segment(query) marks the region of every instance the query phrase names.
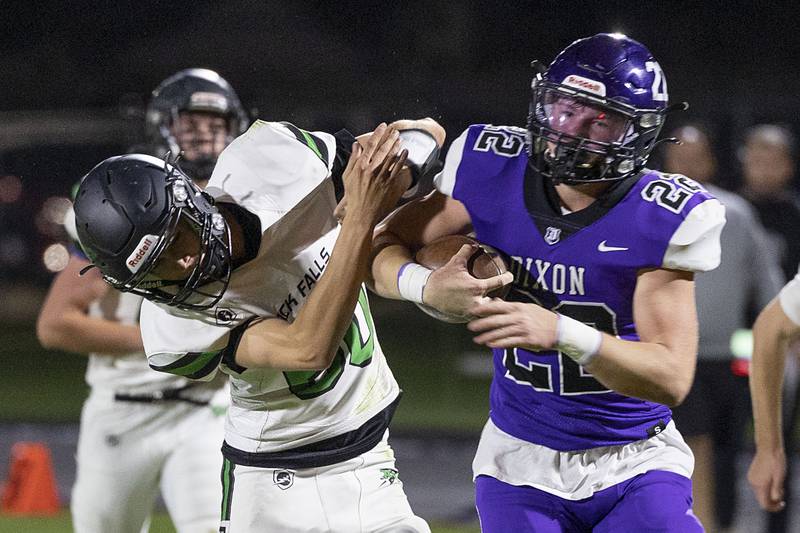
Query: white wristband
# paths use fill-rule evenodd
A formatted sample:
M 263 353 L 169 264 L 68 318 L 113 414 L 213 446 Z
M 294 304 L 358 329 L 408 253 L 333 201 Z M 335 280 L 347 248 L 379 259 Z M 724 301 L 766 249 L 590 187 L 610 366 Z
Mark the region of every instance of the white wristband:
M 432 270 L 413 262 L 410 262 L 403 265 L 398 272 L 397 282 L 398 290 L 402 298 L 419 304 L 423 303 L 423 292 L 428 279 L 432 272 Z
M 602 335 L 600 331 L 585 324 L 564 315 L 559 314 L 557 325 L 557 349 L 571 358 L 577 363 L 582 366 L 588 364 L 598 353 L 602 340 Z

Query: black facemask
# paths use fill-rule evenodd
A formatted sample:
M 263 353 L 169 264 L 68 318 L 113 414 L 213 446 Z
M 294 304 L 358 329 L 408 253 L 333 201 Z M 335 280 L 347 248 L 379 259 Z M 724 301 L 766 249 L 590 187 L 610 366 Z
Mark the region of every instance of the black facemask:
M 204 155 L 193 160 L 181 159 L 179 163 L 182 170 L 186 172 L 195 182 L 200 181 L 204 182 L 209 180 L 213 172 L 217 159 L 216 157 L 209 155 Z

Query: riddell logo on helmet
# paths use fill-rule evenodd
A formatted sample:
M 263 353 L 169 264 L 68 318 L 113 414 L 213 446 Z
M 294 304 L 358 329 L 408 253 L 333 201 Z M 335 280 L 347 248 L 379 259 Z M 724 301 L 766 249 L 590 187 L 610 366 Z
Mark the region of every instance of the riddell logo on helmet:
M 206 111 L 211 111 L 223 113 L 228 112 L 228 101 L 223 95 L 212 92 L 195 92 L 190 97 L 190 101 L 187 107 L 189 110 Z
M 606 96 L 606 88 L 603 83 L 576 75 L 569 75 L 562 83 L 562 84 L 601 96 Z
M 136 273 L 144 262 L 152 252 L 154 246 L 158 239 L 158 237 L 154 235 L 145 235 L 140 241 L 136 249 L 127 259 L 126 263 L 128 268 L 132 273 Z

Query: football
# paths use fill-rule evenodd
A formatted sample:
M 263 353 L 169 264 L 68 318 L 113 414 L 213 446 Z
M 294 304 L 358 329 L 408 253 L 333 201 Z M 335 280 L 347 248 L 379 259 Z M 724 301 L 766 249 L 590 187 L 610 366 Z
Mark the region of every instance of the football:
M 495 249 L 468 236 L 462 235 L 448 235 L 435 240 L 418 250 L 414 258 L 416 262 L 430 269 L 436 269 L 443 266 L 460 250 L 463 245 L 468 244 L 474 246 L 474 251 L 467 261 L 467 270 L 473 276 L 479 279 L 484 279 L 498 275 L 508 271 L 508 264 L 501 253 Z M 444 313 L 423 304 L 416 304 L 421 310 L 439 320 L 450 323 L 464 323 L 469 321 L 471 317 Z M 504 298 L 510 289 L 510 284 L 487 293 L 487 296 L 493 297 Z

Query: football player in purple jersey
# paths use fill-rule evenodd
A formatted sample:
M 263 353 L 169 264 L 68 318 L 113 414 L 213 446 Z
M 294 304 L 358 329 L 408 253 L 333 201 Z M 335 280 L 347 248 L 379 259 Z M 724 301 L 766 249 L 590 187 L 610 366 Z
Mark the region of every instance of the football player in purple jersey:
M 672 421 L 669 407 L 681 403 L 692 383 L 696 358 L 698 329 L 694 299 L 693 273 L 713 269 L 720 261 L 719 236 L 725 220 L 723 206 L 700 185 L 687 178 L 644 168 L 669 111 L 685 104 L 669 106 L 666 81 L 659 64 L 644 45 L 620 34 L 600 34 L 573 42 L 533 79 L 528 129 L 473 124 L 451 144 L 443 170 L 435 179 L 437 191 L 398 210 L 375 233 L 374 288 L 384 296 L 413 300 L 449 314 L 469 314 L 476 343 L 492 348 L 495 373 L 490 392 L 490 414 L 473 463 L 477 506 L 483 531 L 690 532 L 704 529 L 691 510 L 692 454 Z M 441 235 L 474 232 L 477 239 L 507 254 L 513 275 L 512 289 L 505 301 L 486 297 L 487 283 L 469 276 L 465 263 L 471 252 L 467 245 L 444 266 L 432 271 L 412 262 L 412 252 Z

